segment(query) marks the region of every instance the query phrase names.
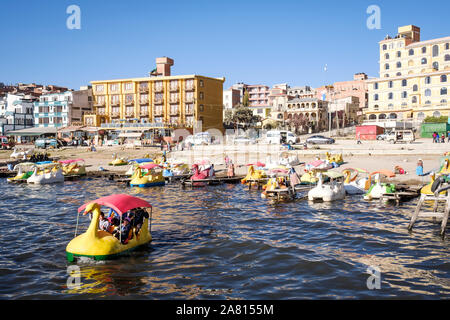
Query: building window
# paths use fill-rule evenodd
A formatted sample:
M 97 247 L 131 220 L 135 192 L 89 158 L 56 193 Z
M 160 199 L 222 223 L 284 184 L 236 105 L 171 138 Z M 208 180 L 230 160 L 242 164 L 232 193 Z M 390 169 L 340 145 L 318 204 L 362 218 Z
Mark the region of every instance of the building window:
M 402 75 L 401 72 L 397 72 L 396 75 L 397 76 L 401 76 Z
M 425 92 L 425 96 L 431 96 L 431 90 L 430 89 L 426 89 Z
M 397 57 L 400 58 L 401 56 L 401 52 L 399 51 L 397 51 Z
M 450 43 L 446 43 L 445 46 L 445 50 L 449 50 L 450 48 Z
M 407 98 L 407 91 L 403 91 L 402 94 L 402 98 Z
M 202 100 L 204 99 L 204 94 L 205 93 L 201 92 L 199 94 L 199 99 Z
M 435 57 L 439 55 L 439 47 L 438 45 L 434 45 L 432 49 L 432 56 Z
M 439 102 L 442 104 L 446 104 L 447 102 L 447 100 L 445 99 L 443 99 Z
M 418 86 L 417 85 L 413 85 L 413 91 L 418 91 Z
M 205 81 L 201 80 L 200 79 L 199 84 L 200 87 L 204 87 L 204 82 Z
M 447 82 L 447 75 L 441 75 L 440 80 L 442 82 Z
M 377 90 L 379 88 L 378 83 L 374 83 L 374 89 Z
M 397 62 L 396 66 L 398 67 L 396 68 L 401 68 L 402 65 L 401 62 Z
M 204 105 L 200 104 L 202 105 L 199 105 L 199 111 L 202 112 L 204 111 Z
M 104 91 L 104 85 L 97 85 L 96 88 L 96 92 L 101 93 Z
M 421 61 L 421 63 L 422 65 L 427 64 L 427 59 L 426 58 L 422 58 Z
M 125 83 L 125 84 L 124 86 L 126 91 L 131 91 L 133 88 L 133 83 Z
M 374 96 L 374 100 L 377 101 L 379 100 L 379 98 L 378 94 L 375 94 Z
M 389 55 L 387 52 L 385 55 L 385 59 L 388 60 L 389 59 Z
M 429 76 L 428 75 L 425 79 L 425 84 L 430 84 L 431 82 L 431 77 Z
M 448 88 L 444 87 L 442 89 L 441 87 L 440 94 L 443 95 L 447 95 L 447 89 Z
M 441 115 L 442 114 L 438 111 L 436 111 L 433 113 L 433 117 L 440 117 Z
M 383 50 L 387 50 L 387 45 L 385 44 L 383 44 L 382 48 Z
M 407 80 L 405 79 L 402 80 L 402 85 L 403 87 L 407 86 Z
M 112 84 L 110 85 L 110 89 L 113 93 L 114 92 L 118 91 L 118 84 Z
M 412 103 L 417 103 L 417 98 L 418 97 L 414 96 L 412 98 Z
M 385 70 L 389 70 L 389 64 L 385 64 Z
M 409 56 L 413 56 L 414 55 L 414 51 L 415 50 L 411 49 L 409 51 Z
M 439 70 L 439 63 L 437 62 L 433 62 L 432 67 L 433 65 L 433 67 L 436 71 Z
M 388 94 L 388 99 L 391 99 L 389 100 L 393 99 L 393 93 L 391 92 L 389 93 Z
M 389 81 L 388 86 L 389 88 L 393 88 L 393 81 Z
M 448 54 L 446 54 L 445 57 L 445 61 L 450 61 L 450 55 Z
M 422 51 L 421 49 L 423 55 L 424 54 L 425 54 L 427 50 L 426 51 L 426 47 L 422 47 Z

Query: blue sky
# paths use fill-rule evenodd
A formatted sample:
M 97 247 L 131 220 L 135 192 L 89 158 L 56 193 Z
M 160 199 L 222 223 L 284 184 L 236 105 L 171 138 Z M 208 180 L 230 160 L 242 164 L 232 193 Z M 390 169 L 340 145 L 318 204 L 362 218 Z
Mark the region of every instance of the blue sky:
M 226 1 L 184 0 L 159 1 L 147 0 L 24 0 L 20 1 L 0 0 L 0 26 L 2 35 L 0 45 L 0 83 L 32 82 L 44 84 L 55 84 L 77 89 L 93 80 L 146 76 L 155 66 L 155 57 L 167 56 L 176 60 L 171 74 L 197 74 L 214 77 L 226 77 L 225 89 L 237 82 L 272 85 L 287 82 L 290 86 L 305 85 L 317 87 L 327 83 L 352 79 L 354 73 L 364 72 L 373 77 L 378 76 L 378 43 L 387 34 L 395 36 L 398 26 L 413 24 L 420 27 L 422 40 L 450 36 L 450 1 L 397 1 L 361 0 L 348 1 L 258 0 L 230 0 Z M 381 30 L 370 30 L 366 27 L 367 7 L 374 4 L 381 8 Z M 81 8 L 81 30 L 68 30 L 66 8 L 73 3 Z M 325 63 L 329 71 L 324 72 Z

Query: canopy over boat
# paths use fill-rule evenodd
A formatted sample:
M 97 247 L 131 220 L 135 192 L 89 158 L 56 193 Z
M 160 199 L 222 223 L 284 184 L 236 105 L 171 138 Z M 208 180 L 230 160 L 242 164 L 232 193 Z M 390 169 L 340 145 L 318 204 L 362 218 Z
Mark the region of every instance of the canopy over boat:
M 154 163 L 151 163 L 147 164 L 139 166 L 142 169 L 153 170 L 151 169 L 157 168 L 161 168 L 161 166 Z
M 149 158 L 140 158 L 142 159 L 137 159 L 129 160 L 129 162 L 141 163 L 152 162 L 153 162 L 153 160 Z
M 314 168 L 319 166 L 325 163 L 323 162 L 325 161 L 319 160 L 315 160 L 317 161 L 314 161 L 310 163 L 306 164 L 309 166 L 310 166 Z
M 248 164 L 245 166 L 251 166 L 259 167 L 263 167 L 267 166 L 263 163 L 259 161 L 257 162 L 252 164 Z
M 59 163 L 64 164 L 69 164 L 79 162 L 85 162 L 85 160 L 80 158 L 81 159 L 74 159 L 64 160 L 60 160 Z
M 395 177 L 395 173 L 392 173 L 394 172 L 387 170 L 384 169 L 370 173 L 371 177 L 372 176 L 376 174 L 378 174 L 386 176 L 390 178 Z
M 36 163 L 30 162 L 22 162 L 24 163 L 20 163 L 14 166 L 13 170 L 18 170 L 19 167 L 25 168 L 26 167 L 31 167 L 36 166 Z
M 335 179 L 343 177 L 343 174 L 338 172 L 332 171 L 327 171 L 322 174 L 325 175 L 333 179 Z
M 96 200 L 91 201 L 85 204 L 78 208 L 78 213 L 80 213 L 85 210 L 85 209 L 89 204 L 96 203 L 103 206 L 106 206 L 112 209 L 121 216 L 129 210 L 142 207 L 147 207 L 152 208 L 151 204 L 144 200 L 136 197 L 125 194 L 115 194 L 117 195 L 112 195 L 100 198 Z
M 55 163 L 51 161 L 42 161 L 40 162 L 36 162 L 36 165 L 42 165 Z
M 355 172 L 355 171 L 359 173 L 367 173 L 368 175 L 369 171 L 366 170 L 361 168 L 346 168 L 342 170 L 345 171 L 347 170 Z

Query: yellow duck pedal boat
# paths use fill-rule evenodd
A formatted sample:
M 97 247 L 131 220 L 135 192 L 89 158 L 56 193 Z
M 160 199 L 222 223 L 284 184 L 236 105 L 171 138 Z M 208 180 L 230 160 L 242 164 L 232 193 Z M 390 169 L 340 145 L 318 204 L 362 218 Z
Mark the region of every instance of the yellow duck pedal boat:
M 67 261 L 72 262 L 78 257 L 86 257 L 101 260 L 110 259 L 148 243 L 152 240 L 151 233 L 151 204 L 144 200 L 139 198 L 124 194 L 118 194 L 105 197 L 92 201 L 82 206 L 78 210 L 78 214 L 84 211 L 84 215 L 92 212 L 92 219 L 87 231 L 71 240 L 66 248 Z M 122 223 L 122 217 L 127 211 L 139 208 L 150 208 L 150 215 L 144 217 L 139 233 L 135 235 L 135 228 L 130 232 L 133 236 L 124 243 L 107 231 L 99 230 L 99 220 L 101 213 L 101 206 L 105 206 L 110 208 L 116 212 L 120 218 L 120 223 Z M 77 219 L 77 228 L 78 226 L 78 217 Z

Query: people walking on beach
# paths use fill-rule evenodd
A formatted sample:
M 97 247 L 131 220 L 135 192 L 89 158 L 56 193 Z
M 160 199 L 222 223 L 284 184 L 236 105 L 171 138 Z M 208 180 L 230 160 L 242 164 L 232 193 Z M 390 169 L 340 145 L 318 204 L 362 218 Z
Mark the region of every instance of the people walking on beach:
M 436 141 L 436 132 L 433 132 L 432 137 L 432 142 L 435 143 Z
M 439 143 L 440 141 L 440 137 L 438 133 L 436 131 L 436 143 Z
M 445 133 L 442 133 L 441 138 L 441 143 L 445 143 Z
M 450 142 L 450 131 L 447 131 L 447 134 L 448 138 L 447 142 Z

